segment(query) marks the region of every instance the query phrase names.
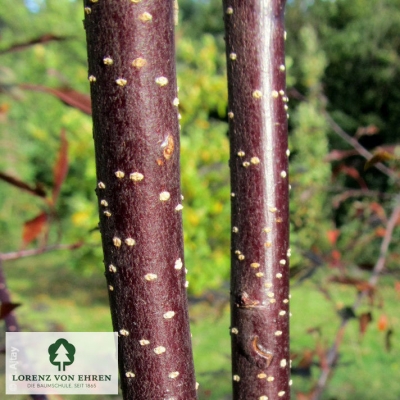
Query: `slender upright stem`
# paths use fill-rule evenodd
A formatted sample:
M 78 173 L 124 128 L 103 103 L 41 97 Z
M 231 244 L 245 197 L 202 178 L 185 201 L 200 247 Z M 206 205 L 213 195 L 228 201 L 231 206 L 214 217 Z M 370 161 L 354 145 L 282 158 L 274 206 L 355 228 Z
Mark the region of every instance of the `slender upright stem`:
M 188 316 L 183 247 L 179 161 L 179 134 L 174 42 L 173 0 L 98 0 L 85 0 L 85 26 L 87 37 L 97 171 L 97 190 L 105 266 L 114 329 L 119 332 L 119 364 L 124 399 L 147 400 L 151 399 L 190 400 L 196 398 L 195 384 Z
M 230 159 L 232 194 L 232 220 L 231 321 L 233 384 L 233 400 L 255 399 L 290 399 L 289 376 L 289 297 L 288 238 L 289 226 L 288 219 L 287 100 L 285 89 L 284 26 L 284 0 L 224 0 L 228 73 L 229 111 L 231 151 Z

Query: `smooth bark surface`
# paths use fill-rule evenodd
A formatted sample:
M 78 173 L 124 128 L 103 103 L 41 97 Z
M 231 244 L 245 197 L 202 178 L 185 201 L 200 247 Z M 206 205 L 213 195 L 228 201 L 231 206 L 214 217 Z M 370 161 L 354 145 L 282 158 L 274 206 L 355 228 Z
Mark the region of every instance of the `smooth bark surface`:
M 285 91 L 284 24 L 284 0 L 223 0 L 226 33 L 229 103 L 229 114 L 231 150 L 230 159 L 232 194 L 232 222 L 231 321 L 233 384 L 233 399 L 238 400 L 250 399 L 269 400 L 290 399 L 289 322 L 289 265 L 288 180 L 287 120 L 287 97 Z
M 150 400 L 188 400 L 196 398 L 196 393 L 187 308 L 186 284 L 183 251 L 179 162 L 179 143 L 178 106 L 174 52 L 173 0 L 90 0 L 85 0 L 85 26 L 87 35 L 89 68 L 92 103 L 97 172 L 97 191 L 100 213 L 100 221 L 107 281 L 114 329 L 119 332 L 119 361 L 124 399 Z

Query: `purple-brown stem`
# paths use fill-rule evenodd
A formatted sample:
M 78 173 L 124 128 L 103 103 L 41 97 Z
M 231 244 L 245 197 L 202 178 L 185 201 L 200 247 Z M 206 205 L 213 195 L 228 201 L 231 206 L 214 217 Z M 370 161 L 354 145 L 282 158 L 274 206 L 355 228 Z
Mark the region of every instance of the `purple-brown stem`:
M 187 306 L 186 284 L 183 248 L 179 159 L 179 143 L 178 106 L 175 63 L 173 12 L 173 0 L 85 1 L 85 26 L 87 38 L 97 172 L 97 190 L 106 275 L 114 330 L 119 332 L 119 365 L 124 399 L 146 400 L 151 399 L 187 400 L 196 399 L 196 392 Z
M 10 293 L 7 287 L 6 280 L 3 269 L 3 263 L 0 257 L 0 303 L 12 303 Z M 5 316 L 4 320 L 5 324 L 6 332 L 19 332 L 20 328 L 16 317 L 13 311 Z M 37 395 L 33 394 L 29 396 L 34 400 L 47 400 L 47 395 Z
M 284 26 L 284 0 L 223 0 L 226 36 L 229 103 L 229 116 L 231 149 L 230 159 L 232 194 L 232 213 L 231 326 L 233 369 L 233 400 L 251 399 L 272 400 L 290 398 L 289 323 L 289 253 L 288 190 L 287 99 L 285 81 Z

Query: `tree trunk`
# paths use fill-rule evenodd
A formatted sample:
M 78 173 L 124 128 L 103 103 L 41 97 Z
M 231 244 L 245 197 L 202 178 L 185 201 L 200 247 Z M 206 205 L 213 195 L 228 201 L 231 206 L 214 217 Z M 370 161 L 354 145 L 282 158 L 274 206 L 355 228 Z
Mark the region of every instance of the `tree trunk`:
M 284 26 L 284 0 L 224 0 L 228 74 L 230 138 L 231 144 L 230 161 L 232 193 L 232 220 L 231 321 L 233 384 L 233 400 L 253 399 L 290 399 L 289 323 L 289 295 L 288 198 L 287 99 L 285 89 Z
M 100 223 L 113 326 L 119 334 L 119 365 L 124 399 L 147 400 L 152 399 L 187 400 L 196 398 L 195 382 L 188 317 L 181 214 L 182 202 L 180 186 L 178 105 L 174 56 L 173 0 L 133 0 L 129 1 L 85 0 L 85 26 L 87 38 L 97 172 L 97 193 L 100 212 Z

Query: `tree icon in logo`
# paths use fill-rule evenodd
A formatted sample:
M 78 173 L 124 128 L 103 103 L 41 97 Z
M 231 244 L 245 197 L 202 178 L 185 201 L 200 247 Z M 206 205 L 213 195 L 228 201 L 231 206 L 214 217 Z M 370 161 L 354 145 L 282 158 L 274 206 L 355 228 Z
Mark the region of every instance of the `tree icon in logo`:
M 50 363 L 58 366 L 58 371 L 65 371 L 65 366 L 70 365 L 74 362 L 75 346 L 70 343 L 65 339 L 61 338 L 56 341 L 56 342 L 49 346 L 48 350 Z

